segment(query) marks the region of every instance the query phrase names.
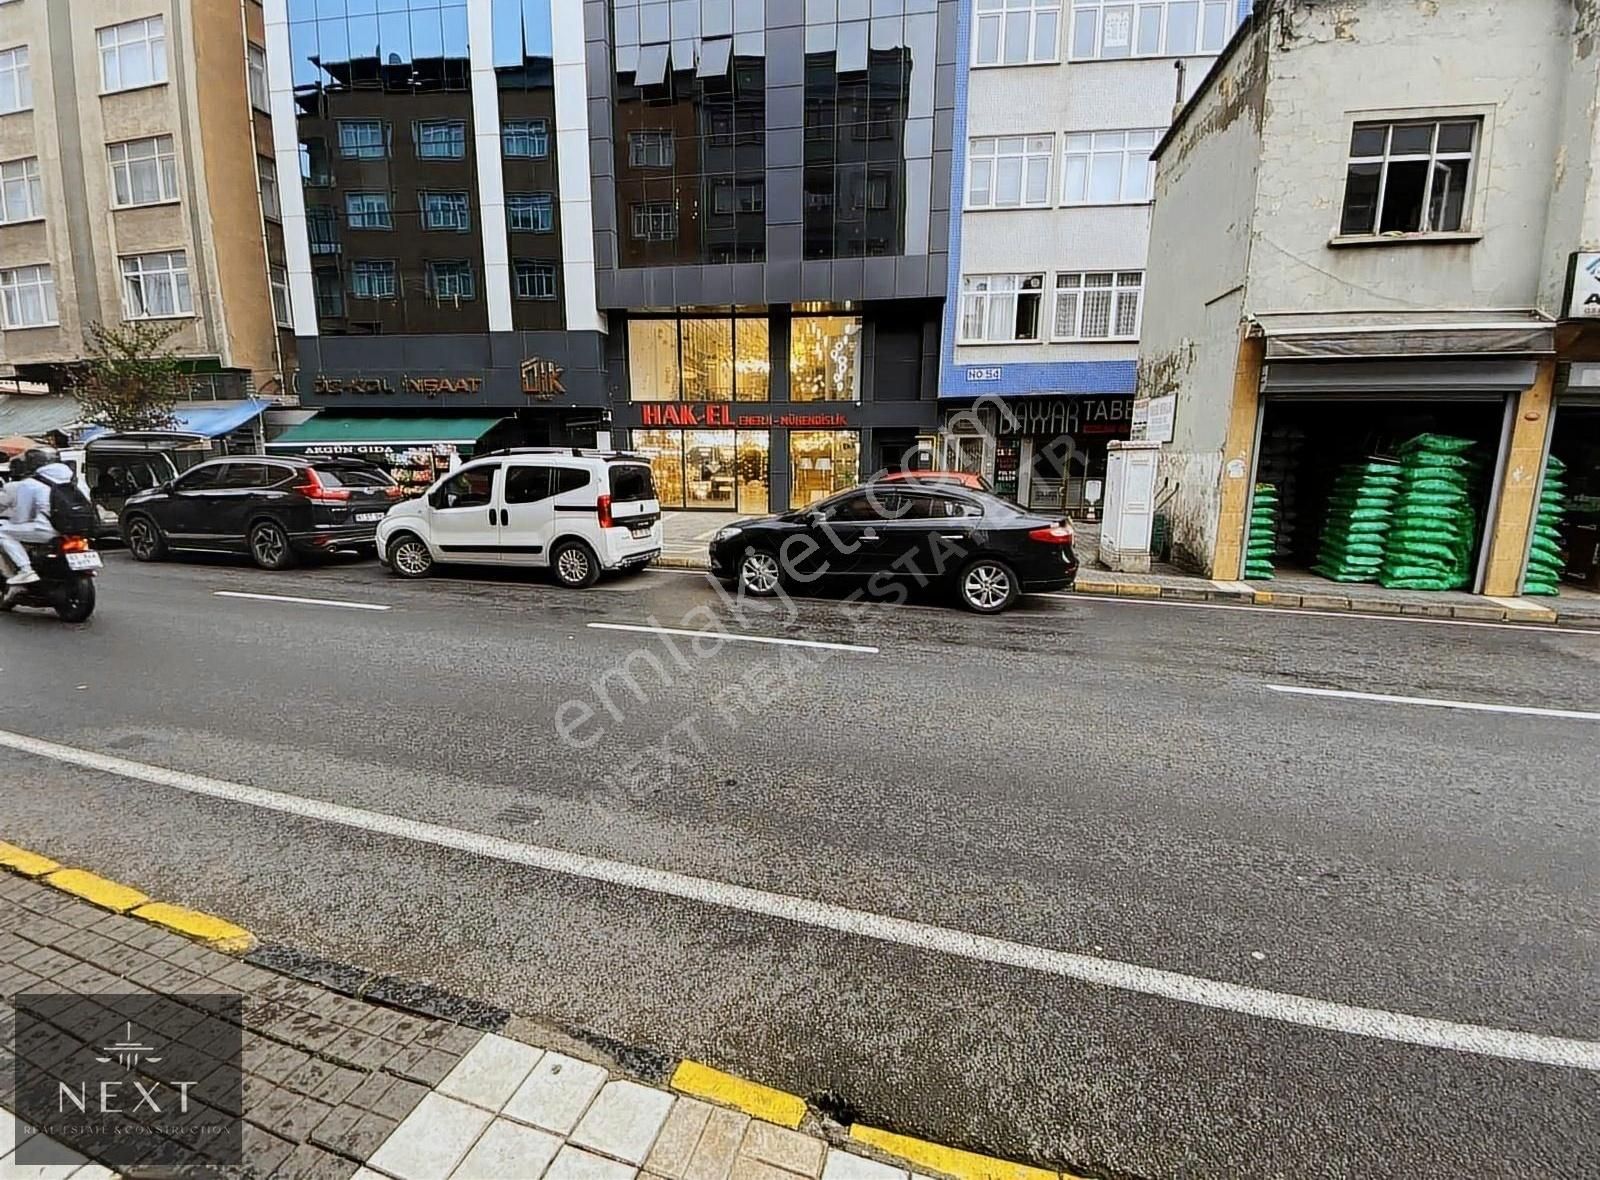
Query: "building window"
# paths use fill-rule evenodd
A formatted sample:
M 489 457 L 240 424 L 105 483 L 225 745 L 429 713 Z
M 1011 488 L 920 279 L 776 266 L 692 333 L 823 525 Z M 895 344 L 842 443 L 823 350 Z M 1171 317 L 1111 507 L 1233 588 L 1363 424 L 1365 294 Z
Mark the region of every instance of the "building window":
M 28 221 L 43 218 L 44 212 L 39 162 L 37 156 L 0 163 L 0 224 Z
M 393 228 L 389 193 L 379 191 L 357 191 L 347 193 L 345 199 L 347 220 L 351 229 L 388 230 Z
M 292 327 L 287 271 L 283 266 L 269 265 L 270 290 L 275 322 L 279 327 L 288 328 Z
M 470 263 L 464 260 L 431 260 L 427 262 L 426 277 L 428 294 L 438 302 L 458 302 L 475 298 L 475 278 Z
M 340 156 L 347 159 L 385 159 L 388 153 L 388 125 L 378 120 L 341 120 L 338 124 Z
M 1050 177 L 1054 144 L 1054 136 L 972 138 L 969 145 L 968 209 L 975 209 L 1029 206 L 1046 206 L 1050 204 Z
M 1040 309 L 1043 285 L 1043 274 L 965 275 L 962 280 L 962 307 L 960 337 L 962 343 L 1004 343 L 1037 341 L 1040 337 Z
M 678 234 L 677 210 L 673 202 L 645 202 L 632 205 L 632 235 L 635 240 L 656 241 L 666 241 L 675 240 Z
M 326 140 L 319 137 L 312 137 L 300 142 L 299 147 L 300 170 L 303 183 L 306 187 L 329 187 L 332 183 L 332 169 Z
M 1478 120 L 1431 120 L 1418 122 L 1356 123 L 1353 129 L 1340 230 L 1341 235 L 1404 234 L 1458 232 L 1469 228 L 1469 196 L 1479 124 Z
M 121 208 L 178 200 L 178 191 L 173 140 L 170 135 L 111 144 L 107 149 L 111 172 L 113 207 Z
M 29 51 L 27 45 L 0 51 L 0 115 L 31 109 L 33 102 Z
M 1135 203 L 1147 203 L 1152 199 L 1155 167 L 1149 156 L 1161 133 L 1154 130 L 1082 133 L 1069 133 L 1065 140 L 1062 202 L 1069 205 Z
M 669 168 L 675 163 L 675 145 L 672 132 L 668 130 L 641 130 L 628 132 L 629 166 L 635 168 Z
M 503 155 L 510 158 L 545 158 L 549 152 L 548 123 L 543 119 L 503 121 L 501 130 Z
M 344 314 L 344 291 L 339 273 L 336 269 L 318 268 L 313 271 L 313 281 L 316 311 L 319 318 L 332 319 L 342 318 Z
M 1135 56 L 1187 56 L 1216 54 L 1223 48 L 1236 22 L 1235 0 L 1141 0 L 1136 4 L 1126 0 L 1073 0 L 1073 13 L 1071 57 L 1079 59 L 1108 59 Z
M 129 256 L 120 258 L 123 290 L 124 314 L 127 319 L 161 318 L 193 315 L 193 308 L 186 254 L 182 250 Z
M 164 18 L 157 15 L 99 29 L 97 35 L 102 73 L 102 92 L 112 92 L 126 90 L 165 82 L 167 78 L 166 44 L 164 30 Z
M 391 299 L 396 297 L 397 291 L 396 264 L 391 260 L 356 260 L 351 266 L 351 294 L 353 298 L 374 299 Z
M 731 215 L 737 213 L 759 213 L 764 211 L 764 181 L 737 181 L 730 178 L 713 180 L 712 193 L 712 213 L 718 215 Z
M 420 159 L 463 159 L 465 154 L 465 122 L 460 120 L 433 120 L 415 123 L 414 127 L 416 155 Z
M 57 308 L 53 275 L 49 265 L 30 265 L 0 271 L 0 325 L 7 329 L 16 329 L 54 325 L 57 321 Z
M 274 161 L 266 157 L 258 157 L 259 178 L 261 203 L 264 216 L 272 220 L 279 221 L 282 217 L 279 191 Z
M 554 262 L 517 259 L 514 263 L 514 287 L 516 298 L 523 299 L 552 300 L 556 298 L 556 268 Z
M 549 193 L 507 194 L 506 203 L 508 227 L 511 231 L 546 233 L 553 231 L 554 196 Z
M 265 49 L 255 44 L 247 44 L 247 73 L 249 94 L 252 105 L 258 110 L 265 112 L 270 111 L 270 98 L 267 71 L 267 62 Z
M 791 400 L 798 402 L 827 401 L 858 401 L 860 397 L 860 364 L 862 321 L 859 317 L 796 315 L 791 322 L 790 347 L 790 374 Z
M 770 386 L 770 350 L 768 321 L 760 316 L 725 318 L 699 316 L 679 318 L 637 318 L 628 321 L 628 358 L 631 401 L 768 401 Z
M 317 255 L 337 254 L 340 249 L 338 225 L 335 209 L 327 205 L 311 205 L 306 208 L 308 238 L 311 254 Z
M 425 192 L 419 195 L 423 216 L 423 228 L 429 230 L 441 230 L 464 232 L 470 229 L 470 212 L 467 193 L 463 191 L 448 192 Z
M 859 432 L 852 430 L 790 430 L 789 437 L 791 478 L 790 509 L 801 509 L 855 485 L 859 482 Z
M 1143 278 L 1143 272 L 1115 272 L 1063 273 L 1057 275 L 1052 337 L 1058 340 L 1135 340 L 1138 334 Z
M 1056 61 L 1058 57 L 1058 35 L 1062 0 L 975 0 L 977 9 L 973 56 L 973 65 L 1012 65 Z

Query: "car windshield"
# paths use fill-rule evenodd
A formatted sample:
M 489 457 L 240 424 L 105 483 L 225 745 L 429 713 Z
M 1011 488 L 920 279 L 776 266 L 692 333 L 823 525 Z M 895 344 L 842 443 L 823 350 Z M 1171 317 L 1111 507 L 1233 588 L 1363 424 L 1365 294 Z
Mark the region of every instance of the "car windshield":
M 322 485 L 329 488 L 345 487 L 354 488 L 378 488 L 392 486 L 395 482 L 388 474 L 377 468 L 357 465 L 331 467 L 320 465 L 314 468 Z

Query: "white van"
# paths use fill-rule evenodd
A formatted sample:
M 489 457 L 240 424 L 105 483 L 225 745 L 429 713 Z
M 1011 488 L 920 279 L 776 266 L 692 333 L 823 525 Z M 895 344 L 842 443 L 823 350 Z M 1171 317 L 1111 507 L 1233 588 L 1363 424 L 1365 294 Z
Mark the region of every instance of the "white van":
M 641 569 L 660 554 L 663 544 L 660 510 L 649 462 L 641 455 L 576 449 L 534 448 L 503 451 L 477 457 L 433 484 L 425 496 L 393 506 L 376 530 L 381 562 L 403 578 L 426 577 L 436 565 L 448 563 L 549 567 L 562 585 L 581 589 L 592 585 L 603 572 Z

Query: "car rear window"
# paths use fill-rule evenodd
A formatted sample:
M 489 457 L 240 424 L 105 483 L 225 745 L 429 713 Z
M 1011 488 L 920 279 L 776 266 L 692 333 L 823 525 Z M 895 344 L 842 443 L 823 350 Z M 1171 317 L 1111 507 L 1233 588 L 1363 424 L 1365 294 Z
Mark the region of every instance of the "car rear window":
M 610 487 L 613 500 L 625 502 L 656 499 L 652 468 L 643 464 L 611 464 L 610 469 Z
M 329 488 L 347 487 L 354 488 L 387 487 L 393 485 L 395 481 L 385 472 L 377 468 L 352 466 L 327 467 L 318 465 L 315 469 L 322 486 Z

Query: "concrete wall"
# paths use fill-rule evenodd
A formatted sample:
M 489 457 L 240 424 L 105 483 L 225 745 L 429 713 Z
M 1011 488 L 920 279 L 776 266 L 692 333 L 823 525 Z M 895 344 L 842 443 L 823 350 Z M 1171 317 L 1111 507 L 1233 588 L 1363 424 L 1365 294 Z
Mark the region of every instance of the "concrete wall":
M 1556 317 L 1564 316 L 1563 300 L 1569 256 L 1575 251 L 1600 249 L 1600 167 L 1596 103 L 1600 90 L 1600 1 L 1588 0 L 1572 6 L 1571 35 L 1559 73 L 1562 90 L 1557 131 L 1559 142 L 1551 171 L 1548 213 L 1542 255 L 1543 274 L 1538 306 L 1543 312 Z

